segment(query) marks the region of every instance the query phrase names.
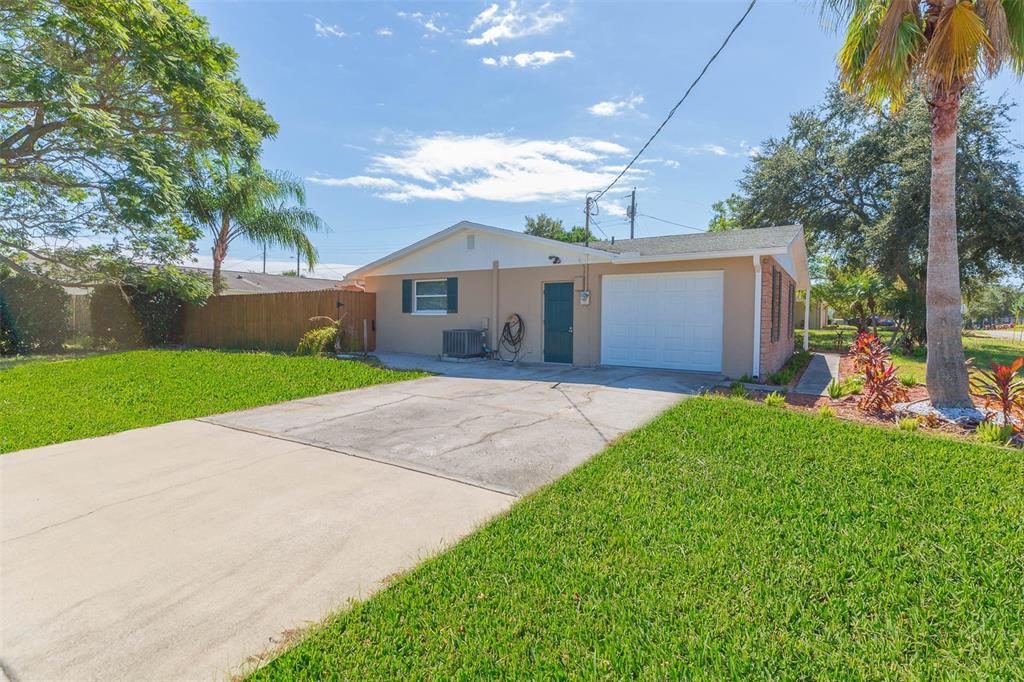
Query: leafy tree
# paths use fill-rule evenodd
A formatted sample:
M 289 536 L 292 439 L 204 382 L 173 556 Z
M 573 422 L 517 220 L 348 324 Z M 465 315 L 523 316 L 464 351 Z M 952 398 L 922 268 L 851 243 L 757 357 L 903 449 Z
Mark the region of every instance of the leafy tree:
M 894 111 L 904 104 L 909 94 L 919 86 L 926 94 L 930 126 L 930 175 L 928 220 L 927 299 L 928 351 L 926 381 L 932 402 L 939 405 L 971 406 L 967 368 L 963 361 L 960 276 L 957 218 L 957 123 L 966 119 L 960 103 L 967 88 L 983 68 L 992 76 L 1005 65 L 1024 75 L 1024 4 L 1019 0 L 824 0 L 823 6 L 848 22 L 845 39 L 837 59 L 844 88 L 863 96 L 867 102 L 880 107 L 887 102 Z
M 305 207 L 305 190 L 301 181 L 286 174 L 263 169 L 257 164 L 221 156 L 205 160 L 187 192 L 186 203 L 188 212 L 196 223 L 206 228 L 213 240 L 213 287 L 216 294 L 222 292 L 221 268 L 231 243 L 240 238 L 260 245 L 296 249 L 304 256 L 311 269 L 316 263 L 317 252 L 307 233 L 326 230 L 327 226 L 314 212 Z M 292 200 L 298 205 L 287 205 Z
M 66 284 L 91 284 L 109 280 L 127 271 L 129 262 L 170 263 L 192 253 L 196 230 L 178 219 L 184 175 L 198 150 L 214 149 L 248 158 L 256 157 L 261 141 L 278 129 L 261 102 L 251 99 L 238 79 L 233 49 L 210 36 L 206 22 L 192 12 L 184 0 L 18 0 L 0 5 L 0 191 L 0 262 L 24 275 L 48 278 Z
M 884 299 L 889 295 L 885 279 L 873 270 L 848 267 L 843 268 L 833 265 L 826 268 L 826 277 L 822 282 L 812 287 L 812 296 L 823 301 L 849 323 L 855 325 L 860 332 L 876 325 L 876 316 L 882 312 Z
M 930 120 L 927 104 L 919 93 L 910 98 L 897 114 L 878 114 L 861 100 L 832 87 L 822 107 L 795 113 L 786 136 L 762 143 L 762 154 L 751 160 L 740 181 L 738 193 L 729 201 L 735 222 L 744 227 L 800 223 L 807 229 L 809 246 L 817 258 L 828 257 L 855 268 L 870 267 L 899 284 L 913 301 L 925 301 L 927 288 L 928 228 L 930 185 L 929 142 Z M 964 94 L 958 141 L 958 231 L 961 248 L 959 263 L 966 290 L 1000 278 L 1010 269 L 1024 263 L 1024 240 L 1020 237 L 1024 214 L 1020 167 L 1011 158 L 1012 147 L 1005 140 L 1012 122 L 1010 104 L 987 101 L 971 90 Z M 924 318 L 911 320 L 923 339 Z M 913 305 L 907 311 L 921 310 L 921 306 Z
M 4 299 L 5 316 L 12 331 L 9 336 L 17 341 L 10 343 L 11 347 L 8 352 L 26 353 L 31 352 L 50 352 L 60 350 L 70 333 L 69 306 L 70 298 L 61 287 L 45 281 L 13 273 L 9 270 L 0 273 L 0 298 Z
M 978 323 L 989 322 L 1009 317 L 1013 317 L 1018 300 L 1024 296 L 1019 289 L 1003 284 L 994 284 L 980 287 L 972 291 L 966 296 L 967 314 L 970 320 Z
M 743 203 L 743 198 L 739 195 L 734 193 L 725 199 L 712 203 L 713 216 L 708 225 L 708 232 L 717 232 L 735 229 L 741 229 L 742 225 L 739 221 L 738 215 Z
M 524 233 L 532 235 L 569 243 L 582 243 L 592 239 L 592 235 L 588 235 L 586 229 L 577 225 L 566 231 L 562 220 L 553 218 L 541 212 L 535 217 L 525 216 L 526 226 Z

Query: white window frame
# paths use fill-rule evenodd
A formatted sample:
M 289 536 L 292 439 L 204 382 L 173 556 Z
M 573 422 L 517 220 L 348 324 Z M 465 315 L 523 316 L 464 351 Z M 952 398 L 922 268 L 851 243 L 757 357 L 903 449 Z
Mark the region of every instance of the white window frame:
M 433 279 L 413 280 L 412 303 L 412 314 L 417 315 L 447 315 L 447 278 L 435 278 Z M 424 283 L 433 282 L 441 282 L 445 284 L 445 293 L 443 296 L 445 300 L 445 305 L 444 309 L 438 310 L 433 309 L 429 310 L 420 310 L 418 306 L 419 300 L 421 296 L 418 293 L 418 284 L 422 282 Z M 443 295 L 435 294 L 424 294 L 422 298 L 439 298 Z

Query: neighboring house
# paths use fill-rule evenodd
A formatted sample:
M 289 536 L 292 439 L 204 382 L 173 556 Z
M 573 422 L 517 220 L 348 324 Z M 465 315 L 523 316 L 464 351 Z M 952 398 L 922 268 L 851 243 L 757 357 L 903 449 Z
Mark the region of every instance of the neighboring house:
M 222 270 L 221 276 L 225 286 L 222 295 L 295 292 L 330 290 L 335 289 L 341 290 L 347 286 L 344 282 L 337 280 L 258 273 Z M 206 268 L 193 268 L 187 267 L 182 269 L 187 271 L 200 272 L 212 278 L 212 269 Z
M 505 318 L 516 312 L 525 322 L 525 337 L 519 358 L 525 361 L 662 368 L 724 374 L 731 377 L 768 374 L 781 367 L 794 350 L 795 291 L 808 286 L 807 258 L 802 228 L 794 226 L 644 238 L 590 244 L 570 244 L 469 222 L 462 222 L 350 273 L 345 282 L 354 281 L 376 295 L 377 350 L 439 355 L 444 329 L 488 329 L 489 346 L 496 347 Z
M 824 302 L 811 300 L 810 305 L 810 315 L 808 329 L 820 330 L 829 326 L 829 312 L 828 307 Z M 795 324 L 798 329 L 804 327 L 805 303 L 803 296 L 803 290 L 798 295 L 796 309 L 796 320 Z

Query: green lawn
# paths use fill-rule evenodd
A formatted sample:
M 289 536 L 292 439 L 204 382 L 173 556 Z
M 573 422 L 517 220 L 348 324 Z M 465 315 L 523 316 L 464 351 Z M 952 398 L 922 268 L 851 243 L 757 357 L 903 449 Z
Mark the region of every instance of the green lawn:
M 0 364 L 0 453 L 104 434 L 181 419 L 197 417 L 330 392 L 395 381 L 421 375 L 376 368 L 362 363 L 324 358 L 230 352 L 150 350 L 92 356 L 79 359 Z
M 1007 339 L 985 337 L 975 333 L 963 337 L 965 356 L 974 358 L 974 367 L 987 370 L 993 362 L 1008 364 L 1018 357 L 1024 356 L 1024 344 Z M 913 354 L 896 354 L 895 361 L 900 374 L 913 376 L 922 384 L 925 380 L 926 355 L 923 349 Z M 829 328 L 820 330 L 809 330 L 811 349 L 835 353 L 836 328 Z M 856 336 L 855 328 L 851 326 L 841 326 L 846 348 L 852 343 Z M 880 335 L 887 343 L 892 333 L 887 330 L 880 330 Z M 797 342 L 802 344 L 802 330 L 797 330 Z
M 1020 452 L 784 411 L 744 400 L 693 398 L 621 440 L 562 480 L 517 503 L 510 512 L 351 610 L 332 617 L 297 646 L 252 675 L 253 680 L 376 679 L 681 679 L 1020 678 L 1024 673 L 1024 460 Z

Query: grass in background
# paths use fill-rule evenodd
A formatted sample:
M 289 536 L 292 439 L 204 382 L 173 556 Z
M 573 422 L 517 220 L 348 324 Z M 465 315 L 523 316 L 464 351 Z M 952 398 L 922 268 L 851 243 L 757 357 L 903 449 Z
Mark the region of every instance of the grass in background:
M 423 374 L 382 369 L 358 362 L 312 357 L 209 351 L 148 350 L 94 356 L 74 360 L 29 361 L 0 370 L 0 453 L 100 435 L 187 418 L 203 416 L 287 400 L 417 377 Z
M 974 367 L 987 370 L 993 361 L 1005 365 L 1024 355 L 1024 344 L 1003 338 L 984 337 L 975 332 L 970 335 L 962 336 L 966 357 L 974 357 Z M 926 365 L 926 353 L 924 349 L 919 349 L 911 354 L 894 353 L 893 359 L 899 374 L 914 379 L 921 384 L 925 383 Z M 811 349 L 824 352 L 837 352 L 835 344 L 836 327 L 817 330 L 809 330 Z M 852 344 L 856 337 L 856 328 L 852 326 L 840 326 L 846 343 L 844 350 Z M 890 342 L 892 331 L 886 328 L 879 328 L 879 335 L 886 344 Z M 797 339 L 802 348 L 802 330 L 797 330 Z
M 510 512 L 349 611 L 335 615 L 294 648 L 251 676 L 255 680 L 386 679 L 710 678 L 852 679 L 871 678 L 1010 678 L 1024 676 L 1024 562 L 1024 462 L 1017 452 L 784 411 L 729 398 L 692 398 L 619 442 L 566 477 L 517 503 Z

